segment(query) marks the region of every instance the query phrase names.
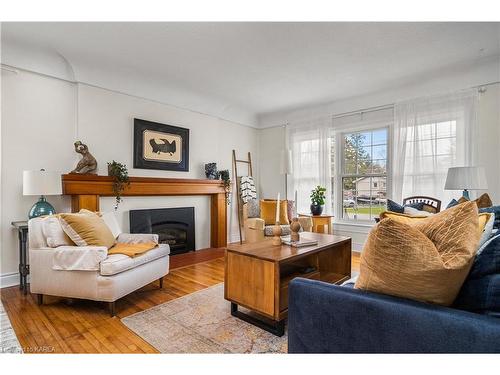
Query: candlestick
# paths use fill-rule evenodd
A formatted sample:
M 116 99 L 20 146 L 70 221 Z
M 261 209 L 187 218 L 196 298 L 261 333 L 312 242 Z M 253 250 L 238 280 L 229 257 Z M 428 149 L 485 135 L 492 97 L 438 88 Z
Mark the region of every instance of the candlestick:
M 280 226 L 278 221 L 274 224 L 273 231 L 272 230 L 273 235 L 272 244 L 276 246 L 281 245 L 281 237 L 282 231 L 281 226 Z
M 280 220 L 279 215 L 280 217 L 280 193 L 278 193 L 276 205 L 276 215 L 275 222 L 279 224 Z
M 296 218 L 298 215 L 298 194 L 297 190 L 295 190 L 294 205 L 295 210 L 294 215 Z

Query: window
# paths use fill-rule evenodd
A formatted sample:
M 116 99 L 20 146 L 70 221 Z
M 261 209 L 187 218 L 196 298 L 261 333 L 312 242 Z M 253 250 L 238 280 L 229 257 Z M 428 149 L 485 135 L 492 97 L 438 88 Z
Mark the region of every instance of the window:
M 340 178 L 342 190 L 342 219 L 347 220 L 358 220 L 371 221 L 381 213 L 386 208 L 387 190 L 388 128 L 380 128 L 364 131 L 344 133 L 341 136 L 341 167 Z
M 457 123 L 455 119 L 448 121 L 437 121 L 430 123 L 416 125 L 407 132 L 406 142 L 403 196 L 413 195 L 415 191 L 420 191 L 424 194 L 435 196 L 435 191 L 441 191 L 445 181 L 448 168 L 454 165 L 456 161 L 457 131 Z

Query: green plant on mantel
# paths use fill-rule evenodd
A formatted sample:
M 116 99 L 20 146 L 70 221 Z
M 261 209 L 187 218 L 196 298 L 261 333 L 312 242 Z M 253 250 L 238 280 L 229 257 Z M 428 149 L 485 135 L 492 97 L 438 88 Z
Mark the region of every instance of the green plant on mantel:
M 230 175 L 229 170 L 223 170 L 219 171 L 219 176 L 223 183 L 226 194 L 226 201 L 228 205 L 230 204 L 230 200 L 231 184 Z
M 112 162 L 108 162 L 108 176 L 113 177 L 113 191 L 115 195 L 115 205 L 114 207 L 116 211 L 118 207 L 122 200 L 122 193 L 126 186 L 130 185 L 127 166 L 123 164 L 113 160 Z

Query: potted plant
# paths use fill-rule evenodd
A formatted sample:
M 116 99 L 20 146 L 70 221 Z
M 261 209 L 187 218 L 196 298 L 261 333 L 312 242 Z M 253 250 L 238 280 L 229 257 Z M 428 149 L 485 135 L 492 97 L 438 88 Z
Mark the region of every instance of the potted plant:
M 229 170 L 222 170 L 218 172 L 220 179 L 223 181 L 224 187 L 226 194 L 226 200 L 228 205 L 230 204 L 230 200 L 231 184 L 230 175 Z
M 325 196 L 326 188 L 322 187 L 318 185 L 315 189 L 311 191 L 311 196 L 310 194 L 311 202 L 310 209 L 312 214 L 316 216 L 318 216 L 322 214 L 324 208 L 325 200 Z
M 113 191 L 115 195 L 116 199 L 115 204 L 115 210 L 117 210 L 119 204 L 123 200 L 121 195 L 125 187 L 130 185 L 127 166 L 123 164 L 113 160 L 112 162 L 108 162 L 108 176 L 113 177 Z

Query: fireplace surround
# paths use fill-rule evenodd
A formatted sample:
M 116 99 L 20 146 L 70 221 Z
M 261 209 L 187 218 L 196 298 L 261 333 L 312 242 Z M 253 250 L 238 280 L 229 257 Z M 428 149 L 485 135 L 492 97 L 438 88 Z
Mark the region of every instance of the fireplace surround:
M 195 234 L 194 207 L 184 207 L 180 208 L 168 208 L 148 209 L 132 210 L 129 212 L 130 226 L 130 233 L 153 233 L 159 235 L 159 243 L 170 244 L 171 255 L 179 254 L 195 250 Z

